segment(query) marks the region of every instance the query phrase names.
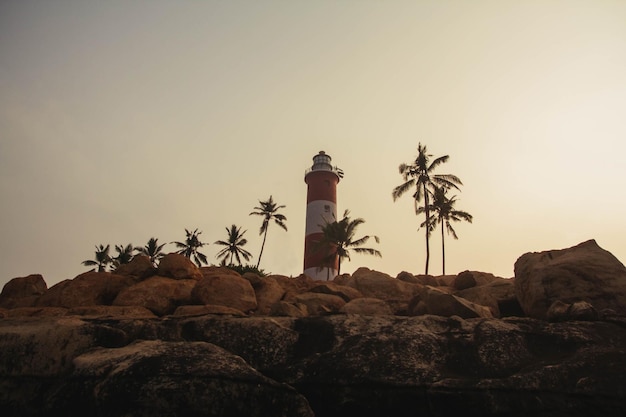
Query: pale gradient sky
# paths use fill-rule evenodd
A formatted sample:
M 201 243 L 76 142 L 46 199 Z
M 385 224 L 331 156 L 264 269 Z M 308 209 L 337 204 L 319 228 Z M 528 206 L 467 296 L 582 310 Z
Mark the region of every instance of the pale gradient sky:
M 181 1 L 0 1 L 0 287 L 12 278 L 40 272 L 49 286 L 88 270 L 80 262 L 94 257 L 94 246 L 101 243 L 144 245 L 151 236 L 165 242 L 184 239 L 184 228 L 201 229 L 207 257 L 214 262 L 219 247 L 212 242 L 226 237 L 225 228 L 234 223 L 247 229 L 248 250 L 258 256 L 260 218 L 247 215 L 257 203 L 271 195 L 286 207 L 288 233 L 271 226 L 261 266 L 265 271 L 295 276 L 302 272 L 306 198 L 303 175 L 317 151 L 325 150 L 346 174 L 338 187 L 338 209 L 366 219 L 358 233 L 379 235 L 382 259 L 356 254 L 342 265 L 342 273 L 364 266 L 394 275 L 402 271 L 424 272 L 424 238 L 409 195 L 394 203 L 390 191 L 402 181 L 397 165 L 414 160 L 420 140 L 434 156 L 450 155 L 450 161 L 436 172 L 456 174 L 465 182 L 456 207 L 474 215 L 474 224 L 456 223 L 459 240 L 447 239 L 446 272 L 454 274 L 469 268 L 511 278 L 515 260 L 525 252 L 568 247 L 592 238 L 624 262 L 626 143 L 626 1 L 597 0 L 579 1 Z M 431 274 L 441 274 L 440 234 L 431 240 Z

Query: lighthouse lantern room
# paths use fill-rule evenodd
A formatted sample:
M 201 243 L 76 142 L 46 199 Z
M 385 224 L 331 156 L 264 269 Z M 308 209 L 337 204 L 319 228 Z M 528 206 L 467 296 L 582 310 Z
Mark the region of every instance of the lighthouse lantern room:
M 338 260 L 335 256 L 334 261 L 328 262 L 329 253 L 317 244 L 323 236 L 322 229 L 323 225 L 337 220 L 337 185 L 344 173 L 338 168 L 331 165 L 331 157 L 321 150 L 313 159 L 313 165 L 306 170 L 304 178 L 307 186 L 306 230 L 305 235 L 304 268 L 304 274 L 316 280 L 329 280 L 334 278 L 338 271 Z

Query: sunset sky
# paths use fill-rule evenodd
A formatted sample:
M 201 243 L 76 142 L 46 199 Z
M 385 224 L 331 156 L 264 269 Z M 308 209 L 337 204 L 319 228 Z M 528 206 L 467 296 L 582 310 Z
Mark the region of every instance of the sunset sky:
M 89 270 L 80 263 L 94 257 L 95 244 L 144 245 L 151 236 L 164 243 L 185 239 L 185 228 L 201 230 L 205 253 L 213 263 L 220 247 L 212 242 L 226 238 L 226 227 L 235 224 L 247 230 L 248 250 L 257 256 L 261 245 L 260 218 L 248 215 L 259 201 L 271 196 L 286 209 L 288 232 L 271 225 L 260 267 L 269 272 L 297 276 L 303 271 L 306 191 L 303 175 L 320 149 L 326 151 L 346 174 L 338 186 L 338 210 L 366 220 L 357 233 L 379 235 L 382 259 L 356 254 L 342 265 L 342 273 L 364 266 L 396 276 L 401 271 L 424 273 L 424 236 L 409 193 L 394 204 L 390 191 L 402 182 L 397 165 L 415 160 L 419 141 L 435 156 L 451 156 L 436 172 L 455 174 L 464 182 L 456 208 L 472 213 L 475 222 L 454 224 L 460 240 L 446 239 L 446 273 L 479 270 L 512 278 L 514 262 L 525 252 L 569 247 L 591 238 L 625 263 L 626 201 L 626 2 L 621 0 L 513 1 L 365 1 L 20 1 L 0 0 L 0 288 L 11 278 L 41 273 L 49 286 Z M 431 239 L 431 274 L 441 275 L 441 240 L 438 232 Z

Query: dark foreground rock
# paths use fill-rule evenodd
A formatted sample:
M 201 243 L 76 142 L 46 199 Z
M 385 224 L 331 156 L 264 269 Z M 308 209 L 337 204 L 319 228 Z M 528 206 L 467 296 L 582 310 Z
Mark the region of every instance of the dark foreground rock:
M 0 408 L 3 416 L 314 416 L 447 416 L 470 415 L 493 416 L 624 416 L 626 407 L 626 320 L 615 316 L 592 322 L 549 322 L 527 318 L 476 318 L 467 320 L 426 315 L 419 317 L 343 315 L 298 318 L 286 317 L 235 317 L 209 315 L 190 317 L 170 317 L 152 319 L 65 317 L 0 319 Z

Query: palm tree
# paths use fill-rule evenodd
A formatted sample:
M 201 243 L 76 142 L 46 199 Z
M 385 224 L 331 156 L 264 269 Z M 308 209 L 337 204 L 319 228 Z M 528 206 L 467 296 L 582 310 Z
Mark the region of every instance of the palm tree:
M 433 201 L 430 208 L 434 214 L 431 217 L 431 229 L 435 227 L 437 223 L 441 224 L 442 248 L 442 274 L 445 275 L 445 246 L 444 229 L 456 239 L 458 239 L 458 237 L 450 222 L 466 221 L 472 224 L 473 216 L 466 212 L 454 209 L 454 206 L 456 202 L 456 196 L 447 197 L 447 189 L 444 187 L 435 187 L 433 197 Z
M 241 228 L 233 224 L 230 228 L 226 228 L 228 235 L 228 240 L 219 240 L 213 243 L 225 246 L 226 247 L 217 253 L 217 258 L 223 258 L 223 262 L 225 262 L 226 258 L 230 256 L 229 264 L 233 265 L 233 256 L 237 259 L 239 265 L 241 265 L 241 256 L 247 261 L 252 257 L 251 253 L 241 247 L 247 244 L 247 240 L 243 236 L 246 231 L 241 232 Z
M 338 258 L 338 273 L 340 275 L 341 261 L 344 257 L 350 260 L 350 250 L 354 250 L 355 253 L 363 253 L 372 255 L 382 257 L 381 252 L 375 249 L 359 247 L 364 244 L 372 237 L 378 244 L 380 239 L 376 236 L 371 236 L 367 235 L 360 238 L 355 238 L 355 234 L 357 227 L 366 221 L 361 218 L 351 219 L 349 210 L 345 210 L 342 220 L 331 222 L 327 222 L 322 227 L 323 236 L 316 246 L 320 250 L 322 249 L 330 252 L 324 260 L 324 265 L 333 265 L 335 260 Z
M 277 211 L 287 206 L 282 205 L 276 205 L 273 200 L 271 194 L 267 201 L 260 201 L 259 199 L 260 206 L 254 207 L 254 211 L 248 215 L 257 215 L 263 217 L 263 222 L 259 232 L 259 235 L 263 234 L 263 240 L 262 245 L 256 266 L 257 268 L 259 267 L 261 258 L 266 240 L 269 223 L 272 219 L 279 226 L 287 232 L 287 227 L 284 222 L 288 219 Z
M 186 238 L 185 242 L 173 242 L 177 247 L 182 249 L 176 252 L 185 256 L 191 259 L 193 257 L 196 264 L 200 267 L 203 263 L 208 264 L 206 256 L 197 249 L 209 244 L 206 244 L 201 242 L 198 237 L 202 232 L 196 229 L 192 232 L 185 228 Z
M 132 245 L 129 244 L 124 247 L 123 245 L 115 245 L 115 249 L 118 255 L 112 259 L 113 266 L 116 268 L 123 264 L 127 264 L 132 260 L 133 256 L 132 251 L 134 250 Z
M 135 251 L 150 258 L 150 260 L 155 267 L 164 255 L 162 252 L 162 250 L 166 243 L 158 245 L 158 238 L 150 238 L 147 244 L 143 247 L 135 247 Z
M 83 265 L 88 266 L 98 266 L 98 272 L 105 272 L 108 265 L 113 261 L 109 255 L 110 245 L 105 246 L 101 244 L 98 247 L 96 244 L 95 260 L 86 260 L 82 262 Z
M 418 148 L 418 155 L 413 163 L 409 164 L 402 163 L 399 167 L 399 172 L 403 177 L 404 183 L 398 186 L 393 189 L 392 196 L 394 201 L 404 194 L 410 189 L 415 186 L 415 191 L 413 195 L 416 215 L 418 213 L 418 204 L 423 200 L 423 204 L 426 221 L 421 225 L 428 225 L 430 217 L 430 207 L 429 198 L 433 193 L 432 189 L 436 185 L 448 188 L 454 188 L 458 189 L 458 185 L 462 185 L 461 181 L 458 177 L 448 174 L 434 174 L 434 170 L 449 159 L 448 155 L 437 157 L 431 162 L 432 155 L 428 154 L 426 147 L 419 143 Z M 429 248 L 430 229 L 426 226 L 426 253 L 425 274 L 428 274 L 430 253 Z

